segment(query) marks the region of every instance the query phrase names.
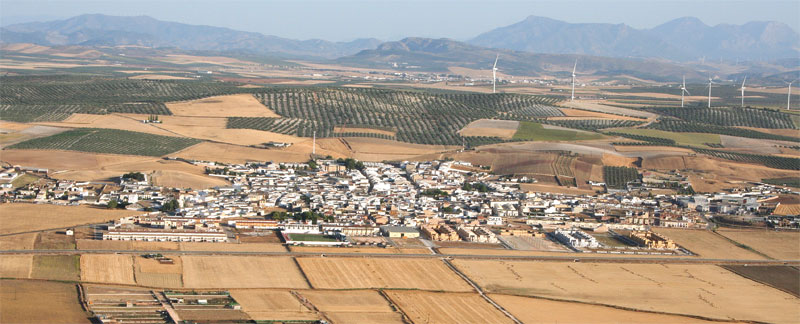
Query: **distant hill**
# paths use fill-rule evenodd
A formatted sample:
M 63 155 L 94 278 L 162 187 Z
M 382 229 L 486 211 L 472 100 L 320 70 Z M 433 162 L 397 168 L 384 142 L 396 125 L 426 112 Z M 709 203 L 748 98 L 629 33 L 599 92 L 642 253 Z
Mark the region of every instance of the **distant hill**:
M 569 23 L 543 17 L 530 16 L 523 21 L 483 33 L 467 42 L 480 46 L 543 53 L 566 54 L 580 54 L 617 57 L 639 57 L 660 58 L 678 61 L 700 60 L 703 56 L 708 60 L 769 60 L 800 57 L 800 35 L 785 24 L 777 22 L 751 22 L 741 25 L 726 25 L 708 26 L 696 18 L 690 17 L 675 19 L 651 29 L 638 29 L 622 24 L 584 23 Z
M 101 46 L 134 45 L 157 47 L 174 47 L 186 50 L 230 51 L 266 55 L 279 55 L 299 57 L 334 58 L 353 54 L 365 49 L 375 48 L 381 42 L 376 39 L 360 39 L 349 42 L 332 42 L 314 39 L 301 41 L 256 33 L 239 31 L 218 27 L 194 25 L 162 21 L 146 16 L 127 17 L 87 14 L 63 20 L 9 25 L 0 29 L 0 40 L 5 43 L 30 43 L 49 46 L 68 45 Z
M 519 51 L 500 49 L 491 49 L 449 39 L 407 38 L 400 41 L 383 43 L 374 50 L 365 50 L 354 55 L 337 59 L 337 63 L 357 66 L 389 68 L 396 62 L 400 68 L 404 67 L 409 70 L 445 72 L 449 67 L 457 66 L 475 69 L 490 70 L 496 55 L 500 55 L 498 67 L 501 72 L 508 74 L 533 76 L 542 74 L 568 76 L 576 59 L 578 60 L 578 73 L 585 75 L 620 76 L 632 76 L 636 78 L 659 81 L 678 80 L 683 74 L 690 78 L 702 79 L 704 77 L 693 70 L 666 62 L 654 60 L 614 58 L 580 55 L 537 54 Z

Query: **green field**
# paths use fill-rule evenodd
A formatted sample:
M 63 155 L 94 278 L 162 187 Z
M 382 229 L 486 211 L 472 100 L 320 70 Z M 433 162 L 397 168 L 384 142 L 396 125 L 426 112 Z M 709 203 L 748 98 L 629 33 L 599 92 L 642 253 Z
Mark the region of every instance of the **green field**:
M 800 178 L 788 177 L 786 178 L 776 178 L 762 179 L 762 182 L 769 184 L 775 185 L 795 187 L 796 188 L 800 188 Z
M 514 140 L 537 141 L 571 141 L 584 140 L 599 139 L 603 137 L 601 134 L 555 129 L 546 129 L 539 123 L 522 121 L 513 137 Z
M 290 233 L 292 234 L 287 234 L 288 238 L 293 241 L 298 241 L 321 242 L 335 242 L 337 241 L 334 237 L 327 236 L 320 234 L 310 234 L 294 233 Z
M 80 255 L 36 255 L 33 259 L 33 265 L 31 274 L 31 278 L 38 279 L 76 281 L 80 280 Z
M 124 154 L 129 155 L 160 156 L 177 151 L 201 142 L 197 139 L 156 135 L 122 130 L 106 129 L 80 128 L 45 137 L 33 139 L 16 144 L 8 147 L 14 149 L 33 149 L 56 150 L 66 150 L 97 153 Z
M 710 147 L 705 144 L 714 144 L 721 145 L 720 137 L 718 134 L 698 133 L 678 133 L 653 129 L 631 128 L 626 128 L 624 129 L 613 129 L 614 132 L 628 134 L 639 135 L 674 140 L 679 145 L 683 145 L 701 147 Z

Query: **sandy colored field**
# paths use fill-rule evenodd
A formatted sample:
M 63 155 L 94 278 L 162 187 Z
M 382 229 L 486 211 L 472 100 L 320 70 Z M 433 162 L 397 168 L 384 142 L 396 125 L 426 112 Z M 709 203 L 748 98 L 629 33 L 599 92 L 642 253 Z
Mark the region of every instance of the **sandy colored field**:
M 63 121 L 55 122 L 40 122 L 35 124 L 58 127 L 81 128 L 94 128 L 117 129 L 168 136 L 176 136 L 175 134 L 159 128 L 153 124 L 145 124 L 140 121 L 146 119 L 146 115 L 132 115 L 110 114 L 105 115 L 85 114 L 73 114 Z
M 655 118 L 659 115 L 650 112 L 604 105 L 602 101 L 594 100 L 578 100 L 574 101 L 567 101 L 561 102 L 561 105 L 571 108 L 576 108 L 604 113 L 616 114 L 626 116 L 646 118 Z
M 195 321 L 209 321 L 213 323 L 216 321 L 235 321 L 240 323 L 250 319 L 245 312 L 228 308 L 204 309 L 179 309 L 176 310 L 178 315 L 182 320 Z
M 495 294 L 490 294 L 490 297 L 522 322 L 528 323 L 650 323 L 672 324 L 677 323 L 716 323 L 690 317 L 623 310 L 611 307 L 569 302 L 555 301 L 537 298 Z
M 512 320 L 482 298 L 476 293 L 445 293 L 418 291 L 385 291 L 389 298 L 415 323 L 452 323 L 456 324 L 465 323 L 513 323 Z
M 133 262 L 133 257 L 128 255 L 123 255 L 111 254 L 107 255 L 99 254 L 86 254 L 81 256 L 80 264 L 81 276 L 82 281 L 98 283 L 102 283 L 135 284 Z
M 148 74 L 141 74 L 143 75 L 139 75 L 128 77 L 129 79 L 146 80 L 190 80 L 190 78 L 170 75 Z
M 32 270 L 32 265 L 33 255 L 0 255 L 0 277 L 7 278 L 29 278 Z
M 370 290 L 355 290 L 341 291 L 319 290 L 307 290 L 299 293 L 304 297 L 308 299 L 315 307 L 336 323 L 403 323 L 401 314 L 394 311 L 387 300 L 376 291 Z
M 654 227 L 653 230 L 658 233 L 663 234 L 672 239 L 681 246 L 704 258 L 731 259 L 764 259 L 763 257 L 755 253 L 739 247 L 712 232 L 704 230 L 690 230 L 666 228 Z
M 189 173 L 181 171 L 165 170 L 158 170 L 151 174 L 152 183 L 158 186 L 180 188 L 205 189 L 220 186 L 226 186 L 230 184 L 229 182 L 221 178 Z
M 81 239 L 76 240 L 76 245 L 78 250 L 137 250 L 141 251 L 164 250 L 168 251 L 171 250 L 178 250 L 178 243 L 172 242 L 156 242 L 134 241 L 119 241 L 103 240 Z
M 0 204 L 0 234 L 4 234 L 74 226 L 82 224 L 101 223 L 127 216 L 140 214 L 140 212 L 124 210 L 110 210 L 102 208 L 96 208 L 85 206 L 62 206 L 47 204 L 34 204 L 13 203 L 9 204 Z
M 219 117 L 281 117 L 262 104 L 251 94 L 236 94 L 234 95 L 228 95 L 211 97 L 189 101 L 166 103 L 167 107 L 174 115 L 181 116 L 196 116 Z
M 173 259 L 174 264 L 163 264 L 154 259 L 147 259 L 139 256 L 135 257 L 134 264 L 135 277 L 137 284 L 144 286 L 152 287 L 178 288 L 182 287 L 182 263 L 180 257 L 166 255 Z
M 228 64 L 237 65 L 257 65 L 256 63 L 240 60 L 233 58 L 218 56 L 198 56 L 179 54 L 169 54 L 164 57 L 153 57 L 156 59 L 177 64 L 197 64 L 202 63 L 209 64 L 230 65 Z
M 330 253 L 368 253 L 391 254 L 430 254 L 430 250 L 423 248 L 396 248 L 390 247 L 386 248 L 374 247 L 350 247 L 346 248 L 330 247 L 321 247 L 299 246 L 290 246 L 289 249 L 294 252 Z
M 318 320 L 319 316 L 301 304 L 289 291 L 281 290 L 249 289 L 247 290 L 230 290 L 231 295 L 237 302 L 241 304 L 243 310 L 254 320 Z
M 36 238 L 38 233 L 28 233 L 26 234 L 20 234 L 0 237 L 0 250 L 12 250 L 33 249 Z
M 54 324 L 65 323 L 73 324 L 78 323 L 91 323 L 88 314 L 83 311 L 78 302 L 77 290 L 73 284 L 55 282 L 12 280 L 1 280 L 0 285 L 0 323 L 50 323 Z M 44 300 L 47 305 L 42 305 Z
M 183 136 L 240 145 L 256 145 L 272 141 L 276 142 L 295 143 L 299 141 L 303 141 L 303 139 L 294 136 L 258 130 L 248 129 L 229 129 L 224 127 L 209 127 L 185 125 L 178 125 L 165 123 L 158 126 L 162 128 Z
M 555 193 L 577 195 L 592 195 L 596 193 L 591 190 L 581 189 L 573 187 L 565 187 L 556 185 L 552 185 L 539 183 L 532 183 L 530 184 L 520 184 L 520 189 L 525 191 L 532 192 Z
M 219 251 L 242 252 L 287 252 L 286 248 L 281 243 L 254 243 L 232 244 L 211 243 L 201 242 L 180 242 L 180 250 L 185 251 Z
M 334 313 L 328 313 L 327 317 L 331 319 L 334 323 L 355 324 L 365 323 L 378 324 L 396 324 L 407 323 L 404 322 L 401 314 L 397 313 L 373 313 L 351 312 L 336 312 Z
M 677 147 L 661 146 L 623 146 L 614 146 L 615 150 L 622 152 L 670 152 L 685 153 L 687 154 L 695 152 L 689 149 Z
M 37 279 L 76 281 L 80 280 L 80 255 L 35 255 L 33 259 L 32 268 L 30 277 Z
M 296 259 L 314 288 L 327 289 L 372 288 L 413 288 L 433 290 L 460 291 L 470 291 L 471 287 L 448 268 L 440 260 L 426 259 L 363 259 L 303 257 Z
M 277 149 L 262 149 L 226 144 L 204 142 L 190 147 L 172 155 L 173 156 L 188 159 L 210 161 L 229 163 L 241 163 L 253 161 L 293 162 L 304 162 L 309 160 L 309 153 L 304 154 L 292 152 L 288 152 Z
M 154 160 L 150 157 L 120 155 L 89 153 L 70 151 L 32 150 L 15 150 L 3 150 L 0 159 L 4 162 L 14 165 L 61 170 L 76 170 L 97 169 L 111 165 Z
M 454 263 L 471 278 L 489 292 L 537 296 L 618 306 L 677 314 L 693 315 L 719 319 L 749 320 L 771 322 L 794 322 L 800 315 L 800 300 L 786 293 L 741 277 L 722 268 L 712 265 L 621 264 L 591 263 L 466 260 L 456 259 Z
M 643 119 L 639 118 L 610 114 L 594 111 L 590 111 L 578 109 L 568 108 L 561 108 L 560 110 L 568 117 L 587 117 L 607 119 L 624 120 L 630 120 L 643 121 Z M 557 120 L 562 118 L 554 117 L 550 117 L 547 119 L 553 119 Z
M 789 260 L 800 260 L 800 232 L 783 231 L 745 230 L 721 228 L 716 231 L 720 234 L 737 242 L 748 246 L 773 258 Z
M 343 133 L 365 133 L 378 134 L 390 136 L 395 136 L 396 132 L 386 130 L 370 128 L 351 127 L 341 126 L 336 126 L 333 130 L 334 134 Z
M 496 120 L 486 119 L 480 119 L 472 122 L 467 125 L 458 132 L 462 136 L 479 136 L 498 137 L 506 139 L 512 138 L 519 126 L 519 122 L 517 121 Z
M 256 257 L 250 256 L 246 257 L 230 256 L 183 256 L 184 284 L 186 288 L 309 288 L 307 284 L 292 258 L 286 257 Z
M 344 139 L 348 144 L 352 150 L 352 157 L 359 160 L 368 161 L 399 160 L 421 155 L 437 153 L 452 150 L 459 148 L 455 146 L 433 145 L 414 144 L 382 139 L 350 137 Z M 317 153 L 319 154 L 320 150 L 318 148 Z
M 621 256 L 618 254 L 613 254 L 593 253 L 589 254 L 585 253 L 547 251 L 523 250 L 497 249 L 480 249 L 458 248 L 439 248 L 440 253 L 450 255 L 480 255 L 503 256 L 548 256 L 563 257 L 568 260 L 572 260 L 572 258 L 589 257 L 594 258 L 617 258 Z M 673 256 L 665 255 L 649 255 L 644 254 L 640 255 L 625 255 L 625 258 L 633 258 L 637 259 L 642 258 L 670 258 Z
M 22 123 L 7 121 L 0 121 L 0 131 L 8 132 L 9 131 L 20 131 L 28 128 L 32 126 L 31 124 Z

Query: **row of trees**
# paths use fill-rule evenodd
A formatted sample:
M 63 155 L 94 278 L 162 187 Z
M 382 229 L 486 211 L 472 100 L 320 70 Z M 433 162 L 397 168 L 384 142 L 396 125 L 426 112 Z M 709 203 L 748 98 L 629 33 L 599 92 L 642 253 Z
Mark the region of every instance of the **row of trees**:
M 646 126 L 647 128 L 675 132 L 686 132 L 707 133 L 743 137 L 761 139 L 781 140 L 785 141 L 800 142 L 799 138 L 794 137 L 777 135 L 746 129 L 707 124 L 696 122 L 685 121 L 674 119 L 664 119 Z
M 675 117 L 687 121 L 701 121 L 704 123 L 722 126 L 743 126 L 763 128 L 793 129 L 797 128 L 792 120 L 792 115 L 787 113 L 763 109 L 747 108 L 706 108 L 696 108 L 651 108 L 652 111 L 661 115 L 665 115 Z

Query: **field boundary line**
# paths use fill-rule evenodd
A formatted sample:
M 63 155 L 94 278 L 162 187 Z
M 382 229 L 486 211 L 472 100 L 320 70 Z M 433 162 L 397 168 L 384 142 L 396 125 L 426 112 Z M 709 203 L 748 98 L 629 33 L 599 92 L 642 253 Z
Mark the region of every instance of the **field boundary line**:
M 478 284 L 471 280 L 467 275 L 462 272 L 454 265 L 447 259 L 441 259 L 448 267 L 469 284 L 477 291 L 480 296 L 513 321 L 518 324 L 524 324 L 504 308 L 491 299 L 488 295 L 485 294 Z
M 296 257 L 292 257 L 292 259 L 295 265 L 297 266 L 298 270 L 301 274 L 308 285 L 310 289 L 314 289 L 314 287 L 307 275 L 300 264 L 299 263 Z
M 412 324 L 414 323 L 411 319 L 406 313 L 407 312 L 403 311 L 399 304 L 392 300 L 390 296 L 389 295 L 385 293 L 384 289 L 377 289 L 378 293 L 388 302 L 391 307 L 397 310 L 397 312 L 401 314 L 403 322 Z
M 327 321 L 327 323 L 333 323 L 324 312 L 320 311 L 313 303 L 296 290 L 289 290 L 290 294 L 292 294 L 303 306 L 319 315 L 323 320 Z
M 800 298 L 800 295 L 796 295 L 796 294 L 790 291 L 769 283 L 746 276 L 733 269 L 731 269 L 724 265 L 717 266 L 735 274 L 740 277 L 753 281 L 762 285 L 770 287 L 781 291 L 791 295 L 795 297 Z M 789 267 L 792 268 L 798 269 L 795 267 Z
M 764 253 L 753 248 L 745 244 L 739 242 L 727 237 L 724 235 L 719 233 L 715 230 L 710 231 L 716 235 L 733 244 L 738 247 L 748 251 L 750 251 L 759 255 L 769 260 L 776 260 L 776 259 L 769 256 Z

